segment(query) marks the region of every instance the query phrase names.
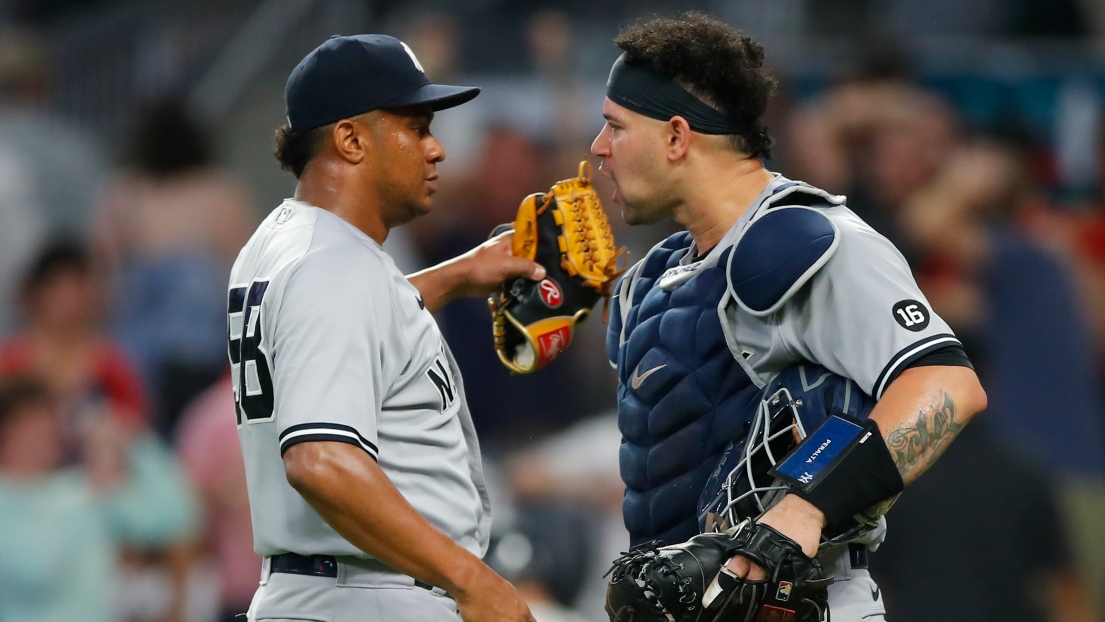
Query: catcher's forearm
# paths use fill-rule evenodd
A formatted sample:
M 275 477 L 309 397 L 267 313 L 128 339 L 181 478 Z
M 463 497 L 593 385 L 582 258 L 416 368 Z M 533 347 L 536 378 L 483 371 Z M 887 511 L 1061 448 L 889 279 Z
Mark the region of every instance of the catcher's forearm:
M 932 366 L 907 369 L 890 385 L 870 415 L 878 424 L 903 480 L 907 485 L 918 477 L 934 463 L 973 416 L 985 409 L 987 399 L 974 371 L 966 367 Z
M 813 516 L 784 516 L 784 501 L 798 508 L 805 506 L 792 497 L 799 497 L 823 512 L 823 523 L 833 535 L 848 529 L 857 513 L 865 512 L 882 515 L 907 483 L 915 479 L 935 462 L 971 417 L 985 407 L 985 396 L 973 371 L 967 367 L 934 366 L 909 369 L 894 381 L 872 411 L 868 422 L 850 420 L 833 417 L 801 443 L 798 450 L 777 466 L 781 475 L 789 478 L 792 494 L 763 516 L 763 521 L 778 527 L 808 550 L 816 541 L 806 528 L 814 524 Z M 846 444 L 835 454 L 822 450 L 842 441 Z M 867 442 L 871 437 L 883 441 Z
M 346 540 L 400 572 L 444 589 L 455 596 L 461 595 L 477 574 L 492 572 L 480 560 L 433 526 L 412 507 L 393 485 L 374 460 L 358 448 L 344 443 L 317 441 L 294 445 L 287 450 L 284 460 L 289 482 L 327 522 Z

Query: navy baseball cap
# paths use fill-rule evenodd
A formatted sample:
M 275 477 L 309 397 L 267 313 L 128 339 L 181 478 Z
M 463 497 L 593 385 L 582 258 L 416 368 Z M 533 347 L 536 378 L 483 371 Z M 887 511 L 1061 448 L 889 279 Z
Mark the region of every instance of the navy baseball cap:
M 293 131 L 302 132 L 377 109 L 430 104 L 435 111 L 457 106 L 473 99 L 481 90 L 476 87 L 439 85 L 430 83 L 415 55 L 407 45 L 394 37 L 375 34 L 334 36 L 308 54 L 291 72 L 285 90 L 288 123 Z

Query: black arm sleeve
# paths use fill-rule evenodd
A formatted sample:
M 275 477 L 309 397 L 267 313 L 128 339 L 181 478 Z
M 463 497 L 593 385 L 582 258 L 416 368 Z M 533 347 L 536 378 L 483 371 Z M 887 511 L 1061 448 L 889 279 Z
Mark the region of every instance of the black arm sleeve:
M 931 366 L 960 366 L 975 369 L 963 348 L 960 344 L 952 344 L 924 354 L 916 359 L 901 366 L 900 371 L 891 378 L 891 382 L 904 370 L 909 368 Z M 890 382 L 886 382 L 888 387 Z

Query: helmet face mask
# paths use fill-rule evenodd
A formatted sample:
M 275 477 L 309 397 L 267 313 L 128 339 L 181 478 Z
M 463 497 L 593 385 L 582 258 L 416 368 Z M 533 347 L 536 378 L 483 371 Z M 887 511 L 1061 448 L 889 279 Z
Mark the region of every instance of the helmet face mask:
M 724 531 L 749 518 L 757 520 L 790 491 L 788 485 L 768 474 L 771 468 L 785 459 L 789 453 L 832 414 L 842 413 L 857 418 L 867 418 L 875 402 L 852 381 L 816 366 L 802 365 L 784 371 L 765 387 L 743 438 L 734 439 L 721 455 L 700 500 L 700 526 L 705 531 Z M 856 516 L 856 524 L 842 533 L 823 534 L 821 547 L 862 539 L 882 525 L 881 515 L 888 509 L 887 505 Z
M 767 474 L 769 469 L 783 459 L 808 433 L 797 407 L 801 405 L 801 400 L 795 400 L 788 389 L 782 387 L 769 398 L 761 401 L 744 442 L 733 446 L 733 451 L 741 451 L 737 463 L 729 472 L 714 503 L 710 504 L 721 520 L 718 526 L 724 529 L 737 524 L 746 518 L 757 518 L 776 503 L 788 490 L 787 486 Z

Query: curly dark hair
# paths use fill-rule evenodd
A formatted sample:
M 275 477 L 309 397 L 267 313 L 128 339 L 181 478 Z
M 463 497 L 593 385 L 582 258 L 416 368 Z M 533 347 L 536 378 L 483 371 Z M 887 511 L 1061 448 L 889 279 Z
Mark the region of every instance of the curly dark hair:
M 615 39 L 615 43 L 626 52 L 628 62 L 641 64 L 681 85 L 694 95 L 748 129 L 730 137 L 734 148 L 753 157 L 770 157 L 771 139 L 761 118 L 777 82 L 763 67 L 764 53 L 763 46 L 742 32 L 718 20 L 697 12 L 687 12 L 675 18 L 656 18 L 635 22 L 624 28 Z
M 317 154 L 322 144 L 323 128 L 318 128 L 302 132 L 294 132 L 289 125 L 285 124 L 277 129 L 275 133 L 276 144 L 274 151 L 274 155 L 281 164 L 281 168 L 292 173 L 296 179 L 299 179 L 308 162 Z

